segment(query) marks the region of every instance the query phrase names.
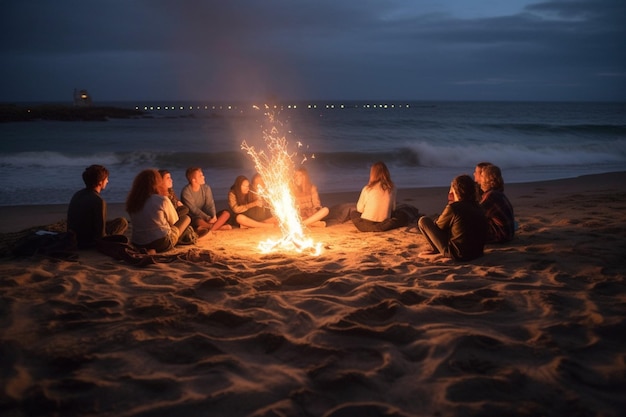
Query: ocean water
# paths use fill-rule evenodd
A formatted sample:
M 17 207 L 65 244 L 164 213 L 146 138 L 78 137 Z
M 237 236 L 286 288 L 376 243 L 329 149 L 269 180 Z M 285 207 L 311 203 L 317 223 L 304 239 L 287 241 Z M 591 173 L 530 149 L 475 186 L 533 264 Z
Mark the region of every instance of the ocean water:
M 412 187 L 446 186 L 455 175 L 472 173 L 477 162 L 488 161 L 500 166 L 506 183 L 522 182 L 574 177 L 582 175 L 626 170 L 626 103 L 440 102 L 319 102 L 285 103 L 267 108 L 245 103 L 164 102 L 160 103 L 126 102 L 101 104 L 146 110 L 146 117 L 102 122 L 69 122 L 45 121 L 0 123 L 0 205 L 57 204 L 67 203 L 75 191 L 83 187 L 81 175 L 86 166 L 96 163 L 105 165 L 110 171 L 110 183 L 102 194 L 108 202 L 123 202 L 136 174 L 144 168 L 165 168 L 171 170 L 178 194 L 186 183 L 184 172 L 188 166 L 201 166 L 217 200 L 225 200 L 228 190 L 237 175 L 252 176 L 256 168 L 242 147 L 244 141 L 259 151 L 265 149 L 263 132 L 275 127 L 275 136 L 287 139 L 295 164 L 307 167 L 320 192 L 359 191 L 368 180 L 370 164 L 382 160 L 388 165 L 395 183 L 401 188 Z

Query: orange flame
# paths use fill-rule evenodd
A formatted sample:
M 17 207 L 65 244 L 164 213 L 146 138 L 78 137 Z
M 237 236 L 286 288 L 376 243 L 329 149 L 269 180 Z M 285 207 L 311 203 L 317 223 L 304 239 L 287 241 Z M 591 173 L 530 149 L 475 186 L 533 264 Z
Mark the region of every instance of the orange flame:
M 278 240 L 269 239 L 259 243 L 259 250 L 263 253 L 269 253 L 280 249 L 288 251 L 294 251 L 300 253 L 309 253 L 316 256 L 322 252 L 322 243 L 315 243 L 311 238 L 307 238 L 304 234 L 304 228 L 296 206 L 290 185 L 290 179 L 294 171 L 293 154 L 288 152 L 288 144 L 286 138 L 280 134 L 276 126 L 273 114 L 265 113 L 272 125 L 270 131 L 263 130 L 263 135 L 267 151 L 263 150 L 257 152 L 254 147 L 248 145 L 244 140 L 242 147 L 252 158 L 256 169 L 263 179 L 265 185 L 263 189 L 258 190 L 259 195 L 268 202 L 282 232 L 282 238 Z

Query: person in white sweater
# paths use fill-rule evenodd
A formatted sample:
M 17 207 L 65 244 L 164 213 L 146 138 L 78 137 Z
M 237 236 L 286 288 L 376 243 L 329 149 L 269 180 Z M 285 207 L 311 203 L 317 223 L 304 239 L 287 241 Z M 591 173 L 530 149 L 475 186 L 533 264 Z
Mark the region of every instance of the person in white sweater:
M 379 161 L 373 164 L 370 170 L 370 176 L 368 184 L 363 187 L 356 206 L 356 211 L 350 212 L 350 218 L 358 230 L 364 232 L 381 232 L 397 228 L 406 225 L 408 221 L 405 211 L 396 211 L 396 188 L 391 178 L 390 173 L 387 167 L 384 163 Z
M 132 227 L 132 234 L 131 241 L 135 246 L 159 252 L 164 252 L 173 248 L 179 241 L 180 237 L 191 223 L 190 217 L 186 215 L 179 216 L 173 204 L 167 195 L 167 188 L 160 173 L 154 169 L 148 169 L 142 171 L 136 176 L 126 201 L 126 210 L 130 215 Z

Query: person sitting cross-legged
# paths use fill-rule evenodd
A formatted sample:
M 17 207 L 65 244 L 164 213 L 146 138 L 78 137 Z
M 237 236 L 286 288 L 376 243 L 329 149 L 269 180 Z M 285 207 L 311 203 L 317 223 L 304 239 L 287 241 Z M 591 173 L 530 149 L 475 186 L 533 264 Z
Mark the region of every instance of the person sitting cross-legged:
M 186 175 L 188 183 L 183 189 L 181 193 L 181 198 L 184 205 L 188 207 L 193 226 L 197 231 L 200 236 L 211 230 L 225 230 L 232 229 L 231 225 L 227 223 L 230 217 L 229 210 L 222 210 L 217 213 L 215 203 L 211 188 L 205 181 L 205 177 L 200 167 L 191 167 L 186 170 Z

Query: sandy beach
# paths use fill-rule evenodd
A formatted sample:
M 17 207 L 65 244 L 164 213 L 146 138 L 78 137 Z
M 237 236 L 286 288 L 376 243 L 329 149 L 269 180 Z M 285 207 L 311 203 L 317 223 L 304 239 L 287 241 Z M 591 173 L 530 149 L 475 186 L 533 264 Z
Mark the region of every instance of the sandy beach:
M 66 206 L 0 207 L 0 231 L 5 250 L 0 267 L 0 414 L 4 416 L 453 416 L 625 416 L 626 401 L 626 171 L 561 180 L 505 185 L 520 227 L 511 243 L 487 246 L 485 256 L 467 264 L 444 259 L 422 260 L 416 255 L 428 248 L 425 239 L 413 229 L 404 228 L 385 233 L 359 233 L 351 223 L 307 230 L 307 235 L 324 245 L 321 256 L 291 253 L 260 254 L 258 242 L 278 235 L 279 231 L 244 229 L 216 232 L 200 245 L 177 247 L 174 260 L 139 268 L 96 251 L 79 251 L 77 260 L 58 260 L 40 256 L 14 258 L 6 252 L 25 229 L 42 229 L 64 220 Z M 446 204 L 447 188 L 400 189 L 397 202 L 415 205 L 424 215 L 435 216 Z M 357 200 L 356 192 L 321 195 L 327 206 Z M 122 204 L 109 204 L 109 217 L 125 215 Z

